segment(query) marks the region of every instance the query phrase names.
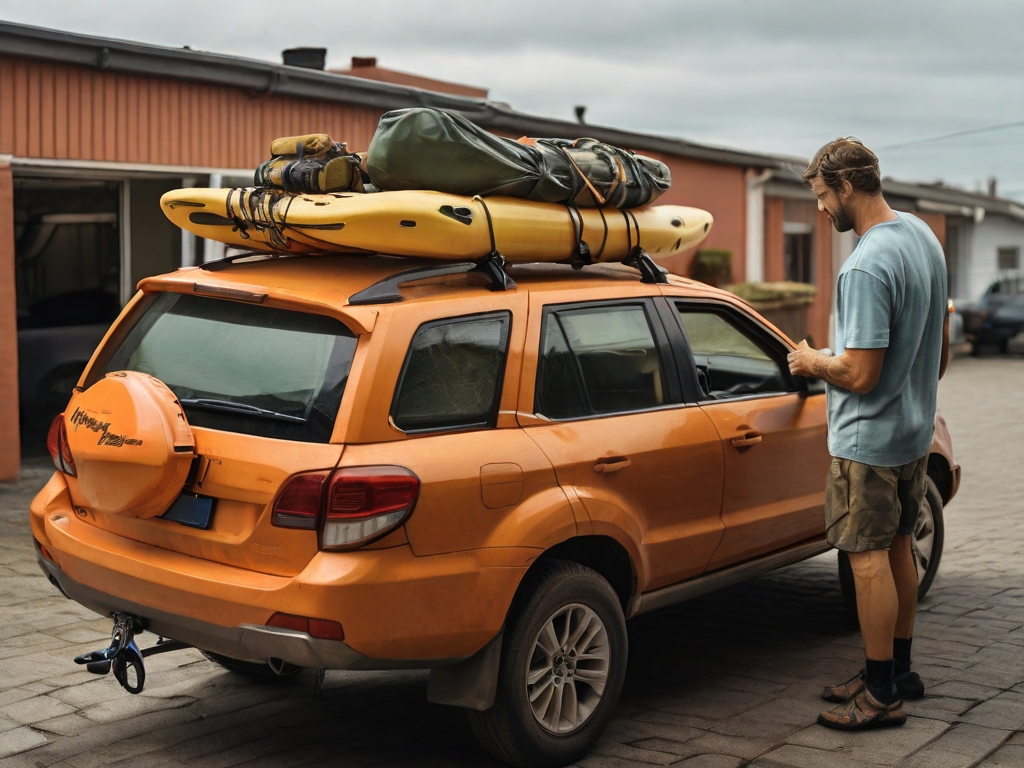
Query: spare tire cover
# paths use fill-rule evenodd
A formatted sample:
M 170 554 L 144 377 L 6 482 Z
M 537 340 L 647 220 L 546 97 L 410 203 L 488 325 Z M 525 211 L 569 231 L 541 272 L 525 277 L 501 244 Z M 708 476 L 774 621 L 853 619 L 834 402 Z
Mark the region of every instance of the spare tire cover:
M 75 464 L 78 488 L 87 506 L 105 512 L 147 518 L 161 514 L 167 510 L 181 491 L 196 453 L 194 438 L 184 413 L 173 392 L 161 381 L 147 374 L 130 371 L 112 372 L 73 398 L 64 416 L 69 448 Z

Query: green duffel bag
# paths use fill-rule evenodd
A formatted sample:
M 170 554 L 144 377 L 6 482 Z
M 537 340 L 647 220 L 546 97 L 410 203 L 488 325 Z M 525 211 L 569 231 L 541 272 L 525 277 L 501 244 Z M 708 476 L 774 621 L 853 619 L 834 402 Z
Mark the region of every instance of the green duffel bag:
M 271 145 L 271 159 L 260 165 L 254 175 L 254 185 L 304 193 L 321 193 L 343 191 L 365 192 L 360 166 L 361 158 L 357 155 L 347 152 L 347 144 L 335 142 L 325 133 L 275 139 Z
M 574 203 L 581 206 L 637 207 L 650 203 L 671 186 L 670 172 L 665 163 L 591 139 L 522 139 L 515 141 L 489 134 L 462 116 L 428 108 L 412 108 L 384 113 L 366 156 L 366 168 L 373 186 L 382 190 L 430 189 L 466 196 L 508 195 L 540 202 Z

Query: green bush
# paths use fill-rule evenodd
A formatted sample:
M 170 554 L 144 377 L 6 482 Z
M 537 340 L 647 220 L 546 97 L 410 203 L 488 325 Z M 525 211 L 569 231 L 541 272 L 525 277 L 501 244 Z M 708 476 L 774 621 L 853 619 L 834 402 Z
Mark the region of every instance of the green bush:
M 731 277 L 732 250 L 727 249 L 707 248 L 697 250 L 691 273 L 692 277 L 703 282 L 718 286 L 728 282 Z
M 751 303 L 766 302 L 809 303 L 813 301 L 817 293 L 817 287 L 812 284 L 788 281 L 777 282 L 747 282 L 725 286 L 726 289 L 743 299 Z

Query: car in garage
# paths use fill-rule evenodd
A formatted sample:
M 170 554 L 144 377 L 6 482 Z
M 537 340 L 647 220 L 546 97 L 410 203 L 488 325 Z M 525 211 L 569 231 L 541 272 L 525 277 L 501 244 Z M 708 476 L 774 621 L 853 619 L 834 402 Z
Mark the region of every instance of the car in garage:
M 828 457 L 823 384 L 790 375 L 785 357 L 794 344 L 734 295 L 691 280 L 621 265 L 507 265 L 500 280 L 474 266 L 381 256 L 242 257 L 147 279 L 103 340 L 49 436 L 57 471 L 31 504 L 30 518 L 39 562 L 46 576 L 71 599 L 118 622 L 111 654 L 84 658 L 100 672 L 111 667 L 128 690 L 142 688 L 142 655 L 131 635 L 140 630 L 198 648 L 217 664 L 254 675 L 330 669 L 429 668 L 429 699 L 465 708 L 475 734 L 488 751 L 514 765 L 565 765 L 584 755 L 611 718 L 626 673 L 628 619 L 826 552 L 822 511 Z M 956 494 L 960 472 L 940 418 L 929 461 L 929 490 L 914 538 L 923 594 L 932 582 L 942 550 L 942 506 Z

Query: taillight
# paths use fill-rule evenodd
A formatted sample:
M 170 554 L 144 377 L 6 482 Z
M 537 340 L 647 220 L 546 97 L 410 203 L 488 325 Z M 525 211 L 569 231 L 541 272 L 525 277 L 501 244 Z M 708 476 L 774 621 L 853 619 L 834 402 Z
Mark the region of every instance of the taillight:
M 312 618 L 277 612 L 269 620 L 266 625 L 280 628 L 304 632 L 316 638 L 332 640 L 344 640 L 344 633 L 342 625 L 336 621 L 325 619 Z
M 336 470 L 332 475 L 326 496 L 325 518 L 321 541 L 321 549 L 343 549 L 362 544 L 381 535 L 400 525 L 411 511 L 419 491 L 420 480 L 409 470 L 395 466 L 372 466 L 368 467 L 347 467 Z
M 49 430 L 47 438 L 47 447 L 57 469 L 66 474 L 76 477 L 76 467 L 70 450 L 63 412 L 54 419 Z
M 419 492 L 420 481 L 410 470 L 396 466 L 370 466 L 366 467 L 346 467 L 335 470 L 330 476 L 322 472 L 296 475 L 286 485 L 273 506 L 272 523 L 280 528 L 319 529 L 321 550 L 347 549 L 363 545 L 402 524 L 412 510 Z
M 295 476 L 286 485 L 274 505 L 272 516 L 272 524 L 279 527 L 316 530 L 322 504 L 322 493 L 324 484 L 329 476 L 325 473 L 309 473 Z

